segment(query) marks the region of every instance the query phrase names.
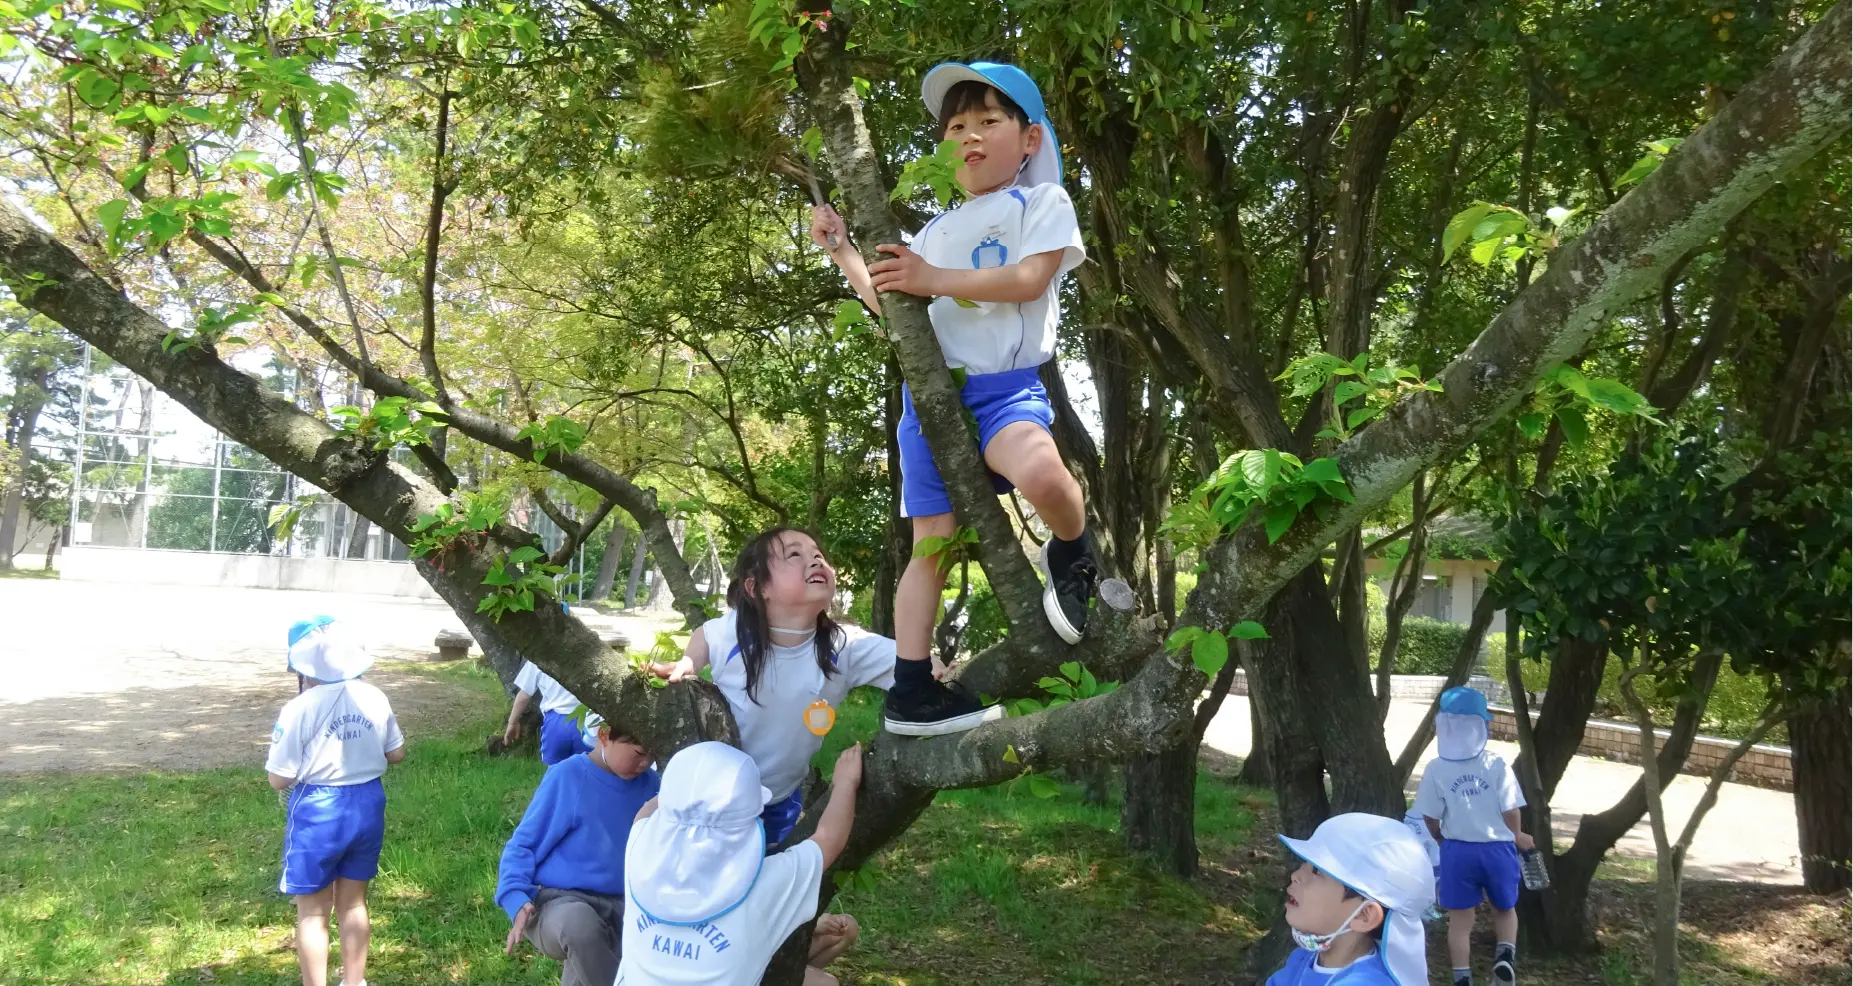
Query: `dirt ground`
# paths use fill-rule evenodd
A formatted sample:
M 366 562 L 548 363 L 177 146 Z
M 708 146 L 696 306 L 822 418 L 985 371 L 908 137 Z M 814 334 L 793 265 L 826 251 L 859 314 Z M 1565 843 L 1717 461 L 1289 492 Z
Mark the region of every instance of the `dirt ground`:
M 367 677 L 386 692 L 406 733 L 441 727 L 470 695 L 464 687 L 418 674 L 411 662 L 435 658 L 434 636 L 442 628 L 462 628 L 448 607 L 438 601 L 338 593 L 0 579 L 0 774 L 81 771 L 191 770 L 239 764 L 261 765 L 276 711 L 296 693 L 296 679 L 285 667 L 284 642 L 291 622 L 327 612 L 351 625 L 382 665 Z M 620 628 L 645 645 L 654 637 L 655 623 L 618 618 Z

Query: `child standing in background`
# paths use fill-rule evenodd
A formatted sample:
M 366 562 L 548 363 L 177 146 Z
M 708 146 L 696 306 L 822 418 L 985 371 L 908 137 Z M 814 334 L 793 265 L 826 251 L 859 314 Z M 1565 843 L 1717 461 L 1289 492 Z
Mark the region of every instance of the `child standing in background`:
M 1085 502 L 1051 435 L 1054 412 L 1037 370 L 1054 357 L 1061 277 L 1084 260 L 1084 247 L 1072 201 L 1063 187 L 1059 146 L 1033 79 L 1013 65 L 979 62 L 939 64 L 923 78 L 922 97 L 944 138 L 959 142 L 957 180 L 970 198 L 927 223 L 908 246 L 881 243 L 876 250 L 891 256 L 868 266 L 850 242 L 842 221 L 827 205 L 814 209 L 811 238 L 841 267 L 866 306 L 880 315 L 879 292 L 901 292 L 931 299 L 929 315 L 948 366 L 966 371 L 960 400 L 977 421 L 978 444 L 997 493 L 1020 489 L 1053 535 L 1043 549 L 1044 614 L 1060 638 L 1071 645 L 1081 641 L 1097 572 L 1087 539 Z M 884 716 L 885 728 L 900 735 L 937 735 L 967 730 L 1003 712 L 933 678 L 930 657 L 932 628 L 939 614 L 944 579 L 937 555 L 912 558 L 895 593 L 898 660 Z M 951 501 L 915 413 L 910 390 L 904 387 L 899 436 L 902 474 L 901 512 L 913 520 L 914 543 L 956 532 Z
M 299 676 L 300 693 L 284 706 L 274 727 L 266 763 L 270 786 L 288 795 L 280 891 L 294 896 L 297 909 L 296 944 L 303 986 L 326 986 L 330 914 L 339 926 L 343 979 L 346 986 L 364 986 L 371 926 L 367 903 L 368 882 L 376 875 L 383 838 L 385 798 L 380 779 L 389 765 L 404 760 L 404 740 L 385 694 L 359 677 L 371 667 L 372 659 L 331 617 L 320 616 L 294 624 L 289 631 L 288 667 Z
M 1534 840 L 1521 829 L 1520 810 L 1526 803 L 1513 770 L 1500 755 L 1487 749 L 1487 723 L 1492 717 L 1483 694 L 1469 687 L 1454 687 L 1442 695 L 1435 723 L 1439 751 L 1425 768 L 1414 806 L 1440 844 L 1439 905 L 1449 911 L 1449 948 L 1453 986 L 1471 986 L 1470 952 L 1474 913 L 1483 895 L 1493 906 L 1496 941 L 1492 978 L 1496 986 L 1512 986 L 1516 981 L 1517 898 L 1522 874 L 1518 851 L 1532 849 Z
M 593 748 L 585 741 L 582 729 L 570 718 L 580 704 L 574 695 L 530 661 L 524 661 L 515 678 L 516 692 L 503 736 L 505 744 L 512 744 L 519 739 L 521 731 L 520 720 L 530 702 L 538 696 L 542 712 L 542 722 L 539 740 L 540 754 L 542 763 L 551 766 L 577 754 L 589 752 Z

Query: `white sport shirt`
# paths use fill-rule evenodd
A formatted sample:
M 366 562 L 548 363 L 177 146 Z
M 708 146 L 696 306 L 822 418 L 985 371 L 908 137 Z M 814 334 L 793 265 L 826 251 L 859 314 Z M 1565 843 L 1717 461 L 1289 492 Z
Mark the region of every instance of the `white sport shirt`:
M 1060 184 L 1043 184 L 1030 187 L 1014 186 L 974 198 L 931 220 L 913 239 L 912 248 L 931 266 L 959 270 L 982 269 L 1017 263 L 1026 257 L 1057 250 L 1063 255 L 1056 275 L 1040 298 L 1022 304 L 975 302 L 967 308 L 951 297 L 936 298 L 929 306 L 930 317 L 949 367 L 964 367 L 971 375 L 1037 367 L 1053 357 L 1060 314 L 1059 290 L 1062 277 L 1086 258 L 1073 203 Z

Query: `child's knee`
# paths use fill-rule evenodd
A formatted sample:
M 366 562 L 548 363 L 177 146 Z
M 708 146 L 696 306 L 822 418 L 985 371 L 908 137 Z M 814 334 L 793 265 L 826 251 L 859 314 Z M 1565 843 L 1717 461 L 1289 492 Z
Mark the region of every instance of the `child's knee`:
M 944 513 L 912 518 L 913 540 L 916 545 L 929 537 L 947 537 L 953 534 L 956 529 L 955 515 L 951 513 Z
M 1020 477 L 1014 480 L 1015 485 L 1032 503 L 1045 504 L 1080 495 L 1079 486 L 1058 456 L 1051 459 L 1037 461 L 1029 464 Z

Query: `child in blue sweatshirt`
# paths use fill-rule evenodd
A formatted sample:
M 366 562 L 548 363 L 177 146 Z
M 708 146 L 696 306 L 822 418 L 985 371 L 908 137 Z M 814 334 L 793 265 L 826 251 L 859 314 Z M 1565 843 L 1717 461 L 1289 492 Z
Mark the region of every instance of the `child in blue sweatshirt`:
M 510 956 L 524 936 L 542 953 L 563 963 L 562 986 L 611 986 L 618 968 L 624 901 L 624 855 L 632 824 L 642 807 L 656 796 L 661 783 L 648 752 L 631 737 L 597 722 L 593 751 L 561 761 L 546 773 L 501 857 L 495 899 L 513 921 L 504 948 Z

